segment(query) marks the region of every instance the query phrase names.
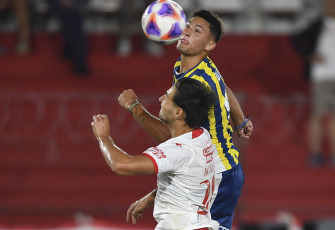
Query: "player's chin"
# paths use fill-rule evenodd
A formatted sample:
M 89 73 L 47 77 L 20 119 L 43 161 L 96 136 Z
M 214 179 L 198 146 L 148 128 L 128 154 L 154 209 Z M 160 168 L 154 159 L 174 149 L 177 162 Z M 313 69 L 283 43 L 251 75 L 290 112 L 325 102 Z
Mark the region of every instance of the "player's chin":
M 166 125 L 167 123 L 167 121 L 164 117 L 162 113 L 159 113 L 158 118 L 159 116 L 159 119 L 165 123 Z
M 186 49 L 185 45 L 179 42 L 178 43 L 176 47 L 178 52 L 180 52 L 182 54 L 186 54 L 187 53 L 187 49 Z
M 158 115 L 158 118 L 162 120 L 164 119 L 162 117 L 164 116 L 162 115 L 163 113 L 161 109 Z

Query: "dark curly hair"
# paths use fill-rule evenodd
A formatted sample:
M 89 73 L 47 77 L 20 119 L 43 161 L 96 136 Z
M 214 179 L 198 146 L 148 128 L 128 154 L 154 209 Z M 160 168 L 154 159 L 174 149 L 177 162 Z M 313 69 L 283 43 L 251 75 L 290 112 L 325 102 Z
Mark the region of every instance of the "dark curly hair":
M 207 119 L 210 112 L 213 107 L 215 102 L 217 98 L 216 94 L 207 86 L 199 81 L 191 78 L 182 78 L 176 82 L 175 86 L 177 90 L 173 98 L 173 102 L 178 106 L 182 108 L 186 113 L 185 123 L 191 128 L 196 128 L 200 126 L 202 122 L 203 122 Z
M 209 22 L 210 26 L 210 30 L 215 39 L 215 42 L 218 42 L 221 38 L 222 37 L 224 32 L 223 27 L 223 23 L 219 16 L 208 10 L 203 9 L 198 11 L 197 11 L 192 14 L 192 17 L 199 17 Z

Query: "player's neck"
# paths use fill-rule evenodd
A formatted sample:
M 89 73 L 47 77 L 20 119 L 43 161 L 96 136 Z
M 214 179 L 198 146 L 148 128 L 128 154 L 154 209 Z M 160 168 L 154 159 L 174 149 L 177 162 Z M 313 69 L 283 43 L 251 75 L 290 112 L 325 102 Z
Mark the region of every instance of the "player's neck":
M 180 69 L 179 73 L 184 73 L 188 71 L 200 63 L 208 54 L 206 52 L 205 54 L 193 56 L 189 56 L 182 54 L 181 56 L 181 60 Z
M 191 132 L 195 129 L 191 128 L 184 123 L 178 123 L 180 124 L 176 124 L 170 127 L 169 125 L 169 127 L 172 137 L 172 138 L 177 137 L 186 133 Z

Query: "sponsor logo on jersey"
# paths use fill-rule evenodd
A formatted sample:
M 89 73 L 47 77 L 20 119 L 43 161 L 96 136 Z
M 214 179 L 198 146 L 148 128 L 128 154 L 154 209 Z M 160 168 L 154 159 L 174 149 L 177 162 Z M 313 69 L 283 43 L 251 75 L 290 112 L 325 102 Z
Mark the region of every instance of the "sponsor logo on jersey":
M 206 163 L 208 163 L 212 161 L 213 159 L 213 154 L 214 150 L 211 145 L 210 147 L 208 147 L 203 150 L 203 154 L 206 158 Z
M 150 151 L 159 159 L 166 158 L 166 156 L 162 150 L 157 148 L 158 147 L 153 147 L 149 149 L 151 150 Z

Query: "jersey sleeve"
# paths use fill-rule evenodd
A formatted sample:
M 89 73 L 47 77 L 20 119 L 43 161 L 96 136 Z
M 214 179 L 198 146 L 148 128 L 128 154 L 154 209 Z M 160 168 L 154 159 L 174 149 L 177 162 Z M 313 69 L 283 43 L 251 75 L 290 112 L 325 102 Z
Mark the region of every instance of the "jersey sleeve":
M 177 144 L 170 144 L 168 145 L 159 145 L 155 147 L 152 147 L 143 152 L 143 156 L 144 155 L 150 158 L 154 165 L 155 170 L 155 174 L 158 174 L 171 171 L 175 171 L 181 168 L 188 163 L 191 153 L 190 151 Z

